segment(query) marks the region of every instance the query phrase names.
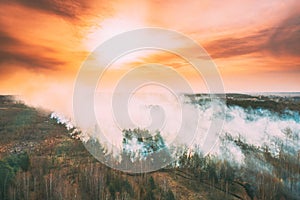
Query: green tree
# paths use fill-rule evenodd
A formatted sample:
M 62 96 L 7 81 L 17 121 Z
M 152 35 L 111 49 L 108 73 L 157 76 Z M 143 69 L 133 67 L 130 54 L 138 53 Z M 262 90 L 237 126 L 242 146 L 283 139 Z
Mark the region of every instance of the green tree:
M 154 180 L 152 176 L 150 176 L 149 181 L 149 187 L 152 191 L 153 190 L 156 188 Z
M 175 200 L 175 197 L 172 191 L 172 190 L 169 189 L 166 194 L 166 198 L 164 199 L 169 200 Z
M 7 198 L 8 200 L 8 190 L 9 186 L 12 181 L 14 177 L 14 171 L 12 167 L 6 162 L 2 161 L 0 161 L 0 199 L 6 200 Z
M 24 171 L 27 171 L 29 168 L 30 164 L 30 160 L 28 154 L 26 152 L 22 152 L 24 153 L 14 154 L 10 156 L 5 158 L 4 161 L 6 161 L 14 170 L 16 173 L 20 168 Z

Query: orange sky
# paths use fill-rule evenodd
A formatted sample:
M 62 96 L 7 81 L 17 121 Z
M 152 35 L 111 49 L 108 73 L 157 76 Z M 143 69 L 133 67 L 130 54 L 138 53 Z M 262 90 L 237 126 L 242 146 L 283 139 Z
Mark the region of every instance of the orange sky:
M 12 94 L 21 95 L 28 102 L 37 105 L 45 104 L 45 99 L 51 99 L 52 110 L 58 105 L 63 105 L 72 100 L 73 87 L 77 72 L 87 55 L 102 42 L 119 33 L 136 28 L 149 27 L 158 27 L 170 29 L 183 33 L 196 41 L 206 49 L 218 67 L 222 76 L 226 92 L 300 91 L 300 4 L 298 0 L 275 1 L 271 0 L 261 1 L 246 0 L 242 1 L 233 0 L 225 2 L 197 0 L 185 1 L 181 0 L 149 1 L 130 0 L 126 1 L 110 1 L 106 0 L 96 1 L 74 0 L 0 0 L 0 94 Z M 164 53 L 157 52 L 152 54 L 147 53 L 129 57 L 123 62 L 119 62 L 119 67 L 110 74 L 121 72 L 125 68 L 137 63 L 157 62 L 165 64 L 175 68 L 197 84 L 197 80 L 189 70 L 187 64 L 175 56 L 171 56 Z M 199 86 L 199 92 L 203 87 Z

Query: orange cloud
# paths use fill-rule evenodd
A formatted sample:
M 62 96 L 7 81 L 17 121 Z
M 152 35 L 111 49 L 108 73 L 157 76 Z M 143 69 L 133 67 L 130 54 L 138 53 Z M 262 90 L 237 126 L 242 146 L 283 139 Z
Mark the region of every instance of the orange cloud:
M 158 27 L 176 30 L 185 34 L 204 46 L 219 68 L 225 84 L 226 91 L 238 91 L 242 92 L 255 91 L 300 91 L 299 79 L 300 75 L 299 45 L 300 17 L 299 1 L 295 0 L 279 1 L 268 0 L 263 2 L 247 0 L 242 2 L 233 0 L 225 3 L 217 1 L 196 0 L 186 1 L 180 0 L 175 3 L 169 0 L 165 1 L 98 1 L 68 0 L 64 1 L 38 0 L 5 0 L 0 2 L 0 93 L 23 94 L 33 103 L 36 98 L 39 105 L 43 101 L 39 97 L 46 93 L 58 97 L 68 95 L 71 99 L 73 85 L 75 81 L 77 72 L 89 53 L 102 42 L 119 33 L 136 28 L 149 27 Z M 117 80 L 127 70 L 141 64 L 152 62 L 165 64 L 174 68 L 185 77 L 192 80 L 202 91 L 203 80 L 197 76 L 190 68 L 187 62 L 176 56 L 161 52 L 141 53 L 135 56 L 130 56 L 123 62 L 119 62 L 116 67 L 108 74 L 107 81 Z M 194 54 L 194 50 L 179 41 L 161 41 L 174 43 L 174 48 L 181 48 Z M 64 105 L 57 98 L 49 99 L 46 104 L 54 103 Z M 203 55 L 199 55 L 199 59 L 204 59 Z

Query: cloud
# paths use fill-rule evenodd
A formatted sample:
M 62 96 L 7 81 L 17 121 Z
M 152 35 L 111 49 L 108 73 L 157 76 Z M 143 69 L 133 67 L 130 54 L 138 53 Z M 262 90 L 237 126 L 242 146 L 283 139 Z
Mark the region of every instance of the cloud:
M 105 4 L 101 1 L 67 0 L 66 1 L 60 0 L 4 0 L 0 2 L 0 65 L 1 77 L 8 78 L 3 74 L 16 71 L 21 68 L 33 71 L 50 70 L 56 69 L 62 71 L 77 69 L 80 65 L 80 63 L 86 54 L 86 49 L 83 48 L 82 39 L 88 31 L 88 27 L 100 24 L 95 24 L 94 17 L 100 20 L 111 13 L 110 3 Z
M 67 1 L 59 0 L 4 0 L 5 3 L 12 3 L 22 5 L 25 7 L 30 8 L 37 10 L 40 10 L 41 12 L 45 12 L 57 15 L 68 18 L 73 18 L 71 19 L 77 18 L 79 14 L 83 12 L 84 10 L 88 9 L 88 5 L 87 1 L 81 0 L 65 0 Z
M 46 69 L 54 69 L 58 66 L 64 64 L 64 62 L 56 58 L 52 58 L 50 55 L 56 52 L 52 49 L 41 46 L 26 43 L 4 32 L 0 32 L 0 41 L 1 45 L 0 52 L 0 69 L 2 76 L 6 70 L 13 65 L 16 66 L 21 66 L 31 70 Z
M 281 88 L 290 90 L 292 86 L 299 91 L 299 49 L 297 45 L 299 40 L 299 15 L 295 9 L 299 4 L 297 0 L 288 0 L 284 3 L 277 1 L 255 2 L 248 0 L 242 3 L 235 1 L 230 1 L 224 4 L 217 1 L 192 1 L 188 4 L 182 0 L 175 4 L 170 1 L 158 1 L 144 2 L 133 0 L 126 2 L 119 1 L 49 0 L 1 0 L 0 5 L 0 88 L 2 92 L 17 93 L 36 91 L 37 97 L 44 88 L 40 90 L 36 89 L 35 82 L 29 85 L 27 79 L 30 78 L 34 80 L 39 76 L 53 77 L 42 81 L 56 82 L 58 76 L 62 77 L 72 83 L 77 71 L 89 52 L 104 40 L 120 32 L 133 28 L 137 28 L 146 26 L 168 28 L 185 34 L 201 44 L 215 60 L 228 84 L 227 88 L 241 91 L 262 88 Z M 188 63 L 182 58 L 166 53 L 147 54 L 129 58 L 124 65 L 120 65 L 108 78 L 112 82 L 129 67 L 150 62 L 159 63 L 171 66 L 188 78 L 198 80 Z M 175 47 L 192 53 L 196 51 L 183 43 Z M 16 80 L 24 80 L 21 84 L 16 84 Z M 199 54 L 198 59 L 208 59 Z M 19 88 L 22 83 L 25 89 Z
M 300 47 L 299 43 L 300 39 L 300 13 L 295 13 L 297 14 L 292 15 L 283 21 L 274 29 L 274 31 L 267 42 L 266 47 L 273 55 L 278 56 L 285 55 L 296 56 L 300 56 Z
M 300 55 L 300 48 L 299 44 L 300 38 L 300 14 L 296 15 L 293 15 L 283 20 L 273 27 L 267 27 L 261 30 L 246 34 L 238 37 L 236 36 L 230 36 L 220 39 L 209 42 L 204 45 L 213 58 L 227 58 L 237 56 L 248 55 L 253 53 L 262 54 L 268 54 L 271 56 L 283 56 L 296 57 Z
M 215 40 L 204 45 L 208 52 L 212 57 L 213 58 L 225 58 L 243 55 L 249 54 L 260 51 L 262 48 L 264 40 L 266 40 L 266 35 L 267 37 L 266 31 L 261 31 L 263 32 L 253 33 L 255 34 L 245 36 L 240 38 L 236 37 L 231 37 Z

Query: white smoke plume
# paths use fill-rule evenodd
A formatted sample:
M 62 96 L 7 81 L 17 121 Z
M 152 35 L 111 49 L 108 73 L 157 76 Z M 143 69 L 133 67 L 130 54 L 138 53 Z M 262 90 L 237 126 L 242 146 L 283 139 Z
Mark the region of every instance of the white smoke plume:
M 206 135 L 211 124 L 216 118 L 225 119 L 224 123 L 217 142 L 213 149 L 211 149 L 210 153 L 240 165 L 244 164 L 245 156 L 241 148 L 233 141 L 228 140 L 227 135 L 231 136 L 232 140 L 239 139 L 245 143 L 262 149 L 267 147 L 272 156 L 277 156 L 281 149 L 290 154 L 295 155 L 299 152 L 300 148 L 299 142 L 300 134 L 300 117 L 299 112 L 287 110 L 282 114 L 275 113 L 265 109 L 247 109 L 237 106 L 227 106 L 225 102 L 217 101 L 205 101 L 200 104 L 196 104 L 186 103 L 189 109 L 198 109 L 199 113 L 199 121 L 198 128 L 192 143 L 191 148 L 196 147 L 201 149 L 205 140 Z M 166 96 L 161 93 L 154 95 L 155 94 L 148 95 L 144 94 L 137 96 L 130 100 L 128 110 L 130 115 L 138 128 L 145 128 L 152 122 L 151 109 L 161 106 L 164 110 L 165 114 L 165 118 L 164 125 L 161 130 L 162 135 L 166 143 L 169 147 L 179 145 L 187 145 L 175 140 L 176 132 L 180 127 L 181 120 L 181 104 L 172 95 Z M 114 120 L 113 116 L 108 116 L 108 113 L 112 113 L 109 107 L 97 107 L 98 120 L 108 139 L 122 150 L 122 130 Z M 57 113 L 52 113 L 51 118 L 55 118 L 58 122 L 65 125 L 67 130 L 76 128 L 71 119 L 68 119 Z M 101 95 L 99 99 L 103 103 L 109 102 L 109 97 Z M 87 135 L 82 134 L 81 137 L 87 140 Z M 216 111 L 216 107 L 221 109 Z M 134 127 L 125 127 L 128 128 L 136 128 Z

